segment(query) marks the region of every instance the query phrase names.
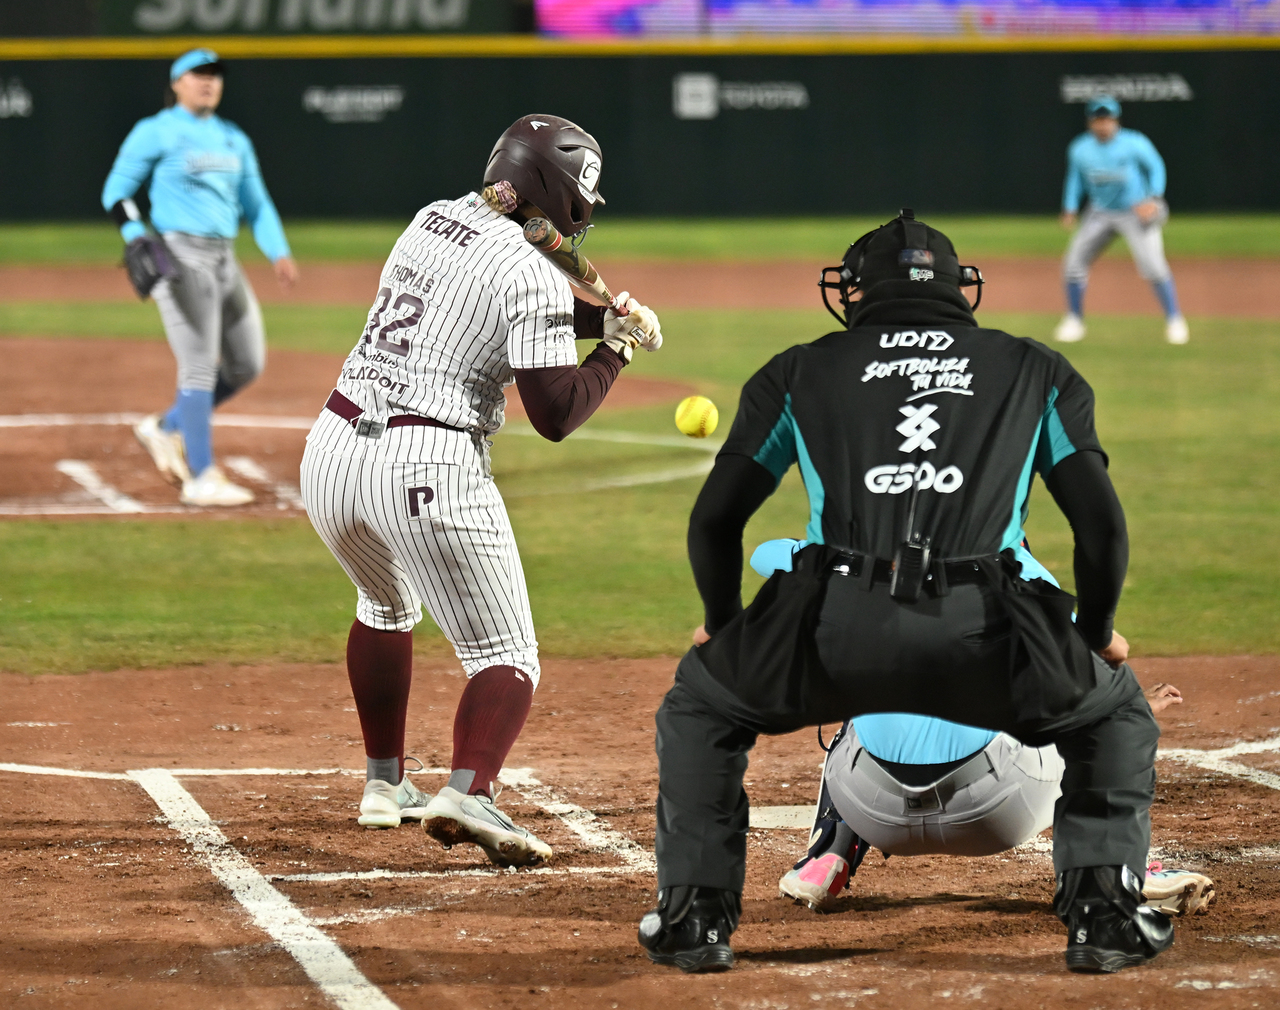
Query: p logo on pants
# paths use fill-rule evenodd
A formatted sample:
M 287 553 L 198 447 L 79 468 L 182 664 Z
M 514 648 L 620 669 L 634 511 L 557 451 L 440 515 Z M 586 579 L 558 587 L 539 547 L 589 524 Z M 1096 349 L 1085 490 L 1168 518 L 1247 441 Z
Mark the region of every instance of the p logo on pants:
M 404 492 L 406 496 L 408 518 L 412 520 L 433 517 L 439 514 L 439 507 L 433 507 L 436 503 L 436 494 L 434 488 L 428 485 L 404 486 Z

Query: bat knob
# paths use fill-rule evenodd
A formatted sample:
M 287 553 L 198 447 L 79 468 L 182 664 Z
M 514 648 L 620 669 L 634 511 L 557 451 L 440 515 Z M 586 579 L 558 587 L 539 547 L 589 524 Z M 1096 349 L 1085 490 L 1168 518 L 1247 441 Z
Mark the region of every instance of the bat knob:
M 533 218 L 524 223 L 523 230 L 526 240 L 532 244 L 539 246 L 546 242 L 550 234 L 551 228 L 550 222 L 543 218 Z

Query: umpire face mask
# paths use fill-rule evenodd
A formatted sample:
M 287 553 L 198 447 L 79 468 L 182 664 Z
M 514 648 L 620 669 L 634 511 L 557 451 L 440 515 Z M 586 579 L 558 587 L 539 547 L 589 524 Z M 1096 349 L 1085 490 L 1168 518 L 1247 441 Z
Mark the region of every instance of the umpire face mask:
M 857 322 L 858 309 L 870 293 L 877 300 L 939 300 L 955 306 L 962 302 L 970 318 L 980 303 L 984 280 L 978 267 L 960 265 L 952 243 L 944 234 L 916 220 L 912 209 L 903 209 L 897 218 L 861 237 L 849 247 L 840 266 L 824 267 L 819 282 L 825 307 L 847 329 Z M 978 295 L 971 308 L 960 292 L 961 287 L 978 286 Z M 836 290 L 843 311 L 839 312 L 830 303 L 828 293 Z

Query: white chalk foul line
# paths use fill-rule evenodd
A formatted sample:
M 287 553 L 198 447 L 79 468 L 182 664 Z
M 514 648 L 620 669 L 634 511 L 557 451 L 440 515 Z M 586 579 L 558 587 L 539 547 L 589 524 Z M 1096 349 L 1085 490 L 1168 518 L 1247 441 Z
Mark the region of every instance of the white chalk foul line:
M 131 778 L 127 774 L 111 772 L 98 772 L 59 768 L 55 767 L 10 763 L 0 763 L 0 772 L 5 772 L 96 779 L 121 780 Z
M 167 769 L 145 769 L 127 773 L 156 801 L 169 825 L 191 845 L 194 854 L 244 907 L 256 925 L 288 951 L 320 990 L 342 1010 L 396 1010 L 396 1005 L 361 973 L 342 948 L 314 925 L 285 895 L 275 888 L 234 847 L 199 804 Z

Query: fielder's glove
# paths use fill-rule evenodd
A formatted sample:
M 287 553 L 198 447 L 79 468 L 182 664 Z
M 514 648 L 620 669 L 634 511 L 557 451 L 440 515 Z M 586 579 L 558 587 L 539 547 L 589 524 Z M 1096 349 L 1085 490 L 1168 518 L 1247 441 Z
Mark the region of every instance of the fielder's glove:
M 629 364 L 632 359 L 632 354 L 635 347 L 639 346 L 652 353 L 662 347 L 662 335 L 658 317 L 651 309 L 632 298 L 624 291 L 619 297 L 629 312 L 622 317 L 609 308 L 605 313 L 603 326 L 605 337 L 603 342 L 614 350 Z
M 178 274 L 176 261 L 160 236 L 148 234 L 137 238 L 127 244 L 124 254 L 124 264 L 131 282 L 139 297 L 145 300 L 160 280 L 176 278 Z

